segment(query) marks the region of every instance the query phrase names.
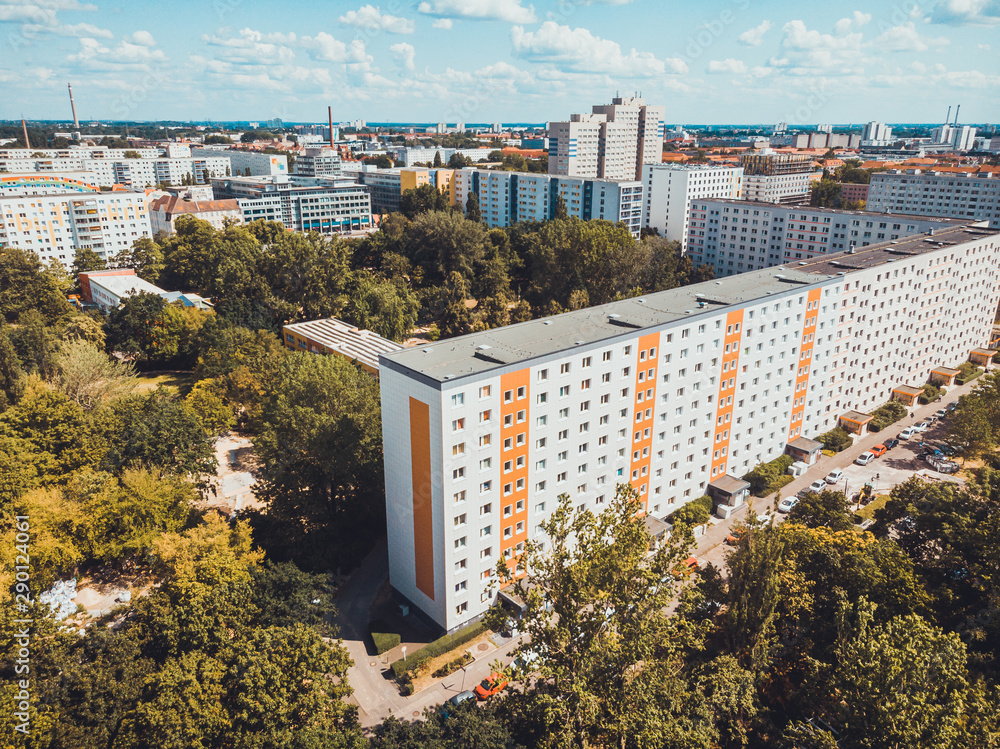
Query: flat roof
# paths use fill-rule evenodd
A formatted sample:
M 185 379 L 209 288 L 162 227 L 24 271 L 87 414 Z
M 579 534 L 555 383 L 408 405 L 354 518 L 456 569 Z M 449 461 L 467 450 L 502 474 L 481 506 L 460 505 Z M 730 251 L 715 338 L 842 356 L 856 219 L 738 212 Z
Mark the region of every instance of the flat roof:
M 907 395 L 917 396 L 923 393 L 923 388 L 906 385 L 900 385 L 895 387 L 894 387 L 892 392 L 895 392 Z
M 344 356 L 357 361 L 377 371 L 379 367 L 379 356 L 402 349 L 400 344 L 384 338 L 371 331 L 360 329 L 346 322 L 333 318 L 284 325 L 284 330 L 292 332 Z
M 850 422 L 862 424 L 869 422 L 874 418 L 873 415 L 858 411 L 852 411 L 854 410 L 843 413 L 839 418 Z
M 962 373 L 960 369 L 941 366 L 941 367 L 932 368 L 931 372 L 945 374 L 949 376 L 955 376 Z
M 712 481 L 708 484 L 728 494 L 733 494 L 748 488 L 751 486 L 748 482 L 733 476 L 726 474 Z
M 525 322 L 383 354 L 382 358 L 389 367 L 410 370 L 438 383 L 477 374 L 508 365 L 528 366 L 528 362 L 553 354 L 621 337 L 634 337 L 638 332 L 725 309 L 753 304 L 770 296 L 795 292 L 840 276 L 1000 233 L 981 227 L 955 226 L 936 231 L 933 236 L 922 234 L 856 249 L 854 253 L 841 252 L 780 266 L 762 269 Z
M 996 354 L 997 350 L 993 349 L 983 348 L 974 348 L 971 353 L 984 356 L 992 356 Z
M 823 448 L 823 443 L 803 437 L 798 437 L 787 444 L 791 447 L 800 451 L 811 452 Z
M 135 275 L 104 275 L 88 274 L 90 284 L 102 287 L 120 298 L 141 293 L 149 293 L 162 296 L 164 290 L 145 280 Z

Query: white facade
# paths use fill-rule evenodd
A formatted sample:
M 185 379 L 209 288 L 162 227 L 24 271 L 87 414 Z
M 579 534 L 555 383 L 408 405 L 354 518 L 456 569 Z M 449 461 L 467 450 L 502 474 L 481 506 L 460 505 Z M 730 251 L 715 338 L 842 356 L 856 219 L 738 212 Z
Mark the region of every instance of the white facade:
M 225 147 L 197 147 L 192 149 L 192 154 L 196 157 L 219 157 L 228 159 L 231 172 L 215 175 L 219 176 L 235 176 L 246 175 L 248 168 L 250 176 L 257 176 L 277 174 L 288 174 L 287 156 L 283 154 L 272 154 L 253 151 L 232 149 Z
M 874 173 L 870 182 L 866 209 L 875 212 L 900 212 L 919 215 L 980 220 L 988 220 L 992 228 L 1000 228 L 1000 175 L 984 171 L 976 174 L 926 172 L 919 170 Z
M 892 139 L 892 129 L 883 123 L 875 121 L 868 122 L 863 130 L 862 141 L 880 141 L 887 142 Z
M 977 129 L 966 125 L 961 126 L 945 124 L 936 128 L 932 132 L 932 137 L 933 143 L 950 145 L 957 151 L 966 151 L 971 150 L 974 146 Z
M 801 203 L 808 202 L 809 192 L 809 174 L 805 173 L 795 174 L 761 175 L 743 174 L 743 196 L 745 200 L 757 202 L 782 203 Z
M 90 249 L 106 260 L 131 246 L 138 238 L 151 236 L 151 228 L 144 194 L 131 192 L 109 192 L 105 193 L 70 193 L 51 195 L 0 198 L 0 244 L 32 251 L 45 263 L 55 259 L 67 268 L 71 267 L 77 249 Z
M 126 185 L 134 189 L 152 187 L 162 183 L 178 186 L 187 179 L 192 179 L 199 184 L 206 184 L 212 177 L 225 176 L 230 160 L 216 156 L 200 158 L 181 157 L 135 158 L 119 158 L 107 156 L 92 158 L 70 156 L 48 159 L 23 159 L 0 161 L 0 168 L 10 172 L 51 173 L 85 172 L 90 175 L 91 181 L 101 187 L 111 187 L 115 185 Z M 207 172 L 209 180 L 204 179 Z
M 556 508 L 558 494 L 569 493 L 575 507 L 600 511 L 621 482 L 633 485 L 648 513 L 659 518 L 705 493 L 708 483 L 723 476 L 738 476 L 783 453 L 788 440 L 827 432 L 849 410 L 869 411 L 890 399 L 894 386 L 923 383 L 934 366 L 957 366 L 988 340 L 997 303 L 998 237 L 981 231 L 956 228 L 942 234 L 941 244 L 914 237 L 906 255 L 871 246 L 851 257 L 853 269 L 836 256 L 778 274 L 765 270 L 462 337 L 381 357 L 380 367 L 391 584 L 446 631 L 482 615 L 494 601 L 487 589 L 497 560 L 516 558 L 527 539 L 547 543 L 539 524 Z
M 656 228 L 662 236 L 681 243 L 682 250 L 686 247 L 691 201 L 712 198 L 740 199 L 742 191 L 743 168 L 727 166 L 704 166 L 672 164 L 647 164 L 643 166 L 642 180 L 645 194 L 644 205 L 643 228 Z
M 569 122 L 553 122 L 549 124 L 548 137 L 550 143 L 548 173 L 586 178 L 597 178 L 599 174 L 599 144 L 603 122 L 603 118 L 586 115 L 573 115 Z
M 972 222 L 898 214 L 881 214 L 799 206 L 778 206 L 773 204 L 726 200 L 702 200 L 692 202 L 686 251 L 696 266 L 705 265 L 711 266 L 717 278 L 759 269 L 811 260 L 820 256 L 900 239 L 918 234 L 936 232 Z

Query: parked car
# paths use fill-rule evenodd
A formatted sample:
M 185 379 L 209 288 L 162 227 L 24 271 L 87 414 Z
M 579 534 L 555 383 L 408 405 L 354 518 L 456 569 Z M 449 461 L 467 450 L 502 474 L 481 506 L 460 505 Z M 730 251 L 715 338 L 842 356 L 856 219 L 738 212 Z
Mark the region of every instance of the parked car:
M 867 465 L 875 459 L 875 455 L 871 452 L 865 451 L 855 459 L 854 463 L 858 465 L 863 466 Z
M 817 480 L 812 482 L 807 490 L 818 493 L 823 491 L 826 489 L 827 485 L 826 481 L 822 480 Z
M 880 457 L 886 453 L 888 449 L 885 444 L 879 444 L 874 446 L 871 450 L 871 452 L 876 458 Z
M 825 478 L 825 482 L 831 485 L 836 484 L 842 480 L 844 475 L 842 469 L 833 469 Z
M 957 401 L 949 404 L 946 408 L 947 412 L 952 412 L 956 410 L 958 406 L 958 402 Z
M 799 497 L 787 497 L 782 499 L 777 508 L 778 512 L 787 513 L 799 502 Z
M 901 440 L 909 440 L 918 431 L 913 427 L 904 428 L 899 434 L 898 437 Z
M 471 699 L 475 699 L 477 695 L 474 691 L 469 690 L 465 690 L 447 700 L 452 705 L 456 706 Z
M 533 645 L 528 645 L 517 656 L 512 663 L 515 673 L 526 675 L 531 673 L 537 670 L 542 652 L 541 646 Z
M 746 526 L 738 526 L 732 530 L 726 539 L 726 543 L 733 546 L 738 545 L 740 539 L 744 536 L 747 531 Z
M 939 410 L 938 410 L 935 415 L 940 419 L 941 419 L 945 418 L 948 414 L 949 412 L 947 408 L 943 408 Z
M 887 450 L 891 450 L 899 445 L 900 440 L 896 438 L 891 438 L 887 440 L 884 443 L 887 449 Z
M 921 432 L 925 432 L 931 427 L 931 422 L 925 420 L 917 424 L 913 427 L 916 431 Z
M 507 677 L 501 673 L 492 673 L 489 677 L 483 680 L 475 689 L 476 697 L 480 700 L 485 700 L 494 695 L 499 693 L 505 689 L 508 683 Z

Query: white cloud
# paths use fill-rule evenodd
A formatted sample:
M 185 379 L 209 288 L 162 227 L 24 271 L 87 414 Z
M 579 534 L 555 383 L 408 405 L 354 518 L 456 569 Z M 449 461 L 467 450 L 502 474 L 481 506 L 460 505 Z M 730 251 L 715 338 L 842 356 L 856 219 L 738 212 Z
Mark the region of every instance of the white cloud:
M 410 43 L 399 43 L 391 45 L 390 49 L 400 60 L 406 69 L 413 71 L 415 68 L 415 48 Z
M 840 19 L 835 25 L 835 30 L 837 34 L 843 35 L 847 34 L 851 31 L 859 29 L 868 23 L 872 20 L 872 15 L 855 10 L 851 17 Z
M 155 46 L 155 39 L 149 31 L 139 30 L 132 34 L 131 41 L 136 44 L 149 47 Z
M 418 12 L 429 15 L 448 17 L 462 17 L 476 19 L 494 19 L 516 24 L 529 24 L 537 21 L 533 6 L 525 7 L 521 5 L 521 0 L 426 0 L 418 5 Z
M 991 45 L 987 43 L 979 43 L 981 44 L 977 44 L 977 49 L 985 51 L 989 51 L 991 49 Z
M 746 31 L 739 35 L 738 40 L 749 46 L 758 46 L 762 43 L 764 35 L 772 28 L 772 23 L 768 20 L 764 20 L 761 24 Z
M 785 56 L 781 58 L 772 58 L 769 65 L 776 67 L 807 69 L 838 73 L 849 67 L 854 69 L 865 60 L 862 51 L 862 34 L 856 33 L 835 36 L 808 29 L 802 20 L 792 20 L 783 26 L 782 46 Z
M 41 24 L 25 24 L 20 28 L 27 37 L 43 33 L 49 33 L 66 37 L 96 37 L 110 39 L 114 36 L 110 30 L 101 28 L 88 23 L 81 23 L 69 25 L 58 24 L 50 26 Z
M 747 66 L 743 61 L 731 58 L 727 58 L 721 61 L 713 60 L 708 63 L 707 73 L 721 73 L 744 74 L 747 72 Z
M 584 28 L 572 29 L 547 20 L 535 32 L 526 32 L 522 26 L 514 26 L 511 30 L 511 37 L 515 52 L 518 56 L 531 61 L 550 63 L 563 70 L 578 72 L 603 73 L 612 76 L 639 77 L 654 77 L 674 73 L 687 73 L 687 65 L 679 58 L 658 59 L 653 54 L 632 49 L 627 53 L 623 53 L 619 43 L 596 36 Z
M 1000 2 L 996 0 L 942 0 L 936 4 L 929 18 L 934 22 L 955 25 L 995 25 L 1000 23 Z
M 294 59 L 296 53 L 289 45 L 297 43 L 296 35 L 276 33 L 267 34 L 248 28 L 243 28 L 236 37 L 223 37 L 216 35 L 202 37 L 209 46 L 219 47 L 218 59 L 227 63 L 248 65 L 288 63 Z
M 873 44 L 878 50 L 891 52 L 904 51 L 922 52 L 934 47 L 940 48 L 946 46 L 951 42 L 945 37 L 930 38 L 921 35 L 912 21 L 889 28 L 874 40 Z
M 436 20 L 432 24 L 432 28 L 445 29 L 450 29 L 453 27 L 453 23 L 452 19 L 446 18 L 441 18 Z
M 360 27 L 370 31 L 384 31 L 397 34 L 412 34 L 416 28 L 413 20 L 381 13 L 380 8 L 368 4 L 356 10 L 349 11 L 338 18 L 340 23 Z
M 76 0 L 0 0 L 0 22 L 13 22 L 32 23 L 47 26 L 60 26 L 57 15 L 61 11 L 97 11 L 97 6 L 90 4 L 82 4 Z
M 320 32 L 314 37 L 302 37 L 301 44 L 304 48 L 311 51 L 315 59 L 323 61 L 339 63 L 359 63 L 370 62 L 371 58 L 367 55 L 364 42 L 356 39 L 346 44 L 325 32 Z
M 113 49 L 93 38 L 83 36 L 80 40 L 80 48 L 78 52 L 67 57 L 67 61 L 90 70 L 102 70 L 111 71 L 119 69 L 144 70 L 154 63 L 164 63 L 167 59 L 163 51 L 143 44 L 137 44 L 124 39 Z

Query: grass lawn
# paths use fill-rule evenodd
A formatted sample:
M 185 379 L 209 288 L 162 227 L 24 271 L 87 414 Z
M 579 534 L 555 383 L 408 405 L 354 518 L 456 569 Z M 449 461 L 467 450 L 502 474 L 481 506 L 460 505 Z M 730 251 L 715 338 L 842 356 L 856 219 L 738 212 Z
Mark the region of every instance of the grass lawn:
M 874 515 L 877 510 L 885 506 L 885 505 L 891 497 L 888 495 L 879 495 L 873 500 L 859 511 L 856 514 L 865 519 L 874 519 Z
M 139 383 L 136 389 L 137 393 L 151 392 L 161 386 L 182 397 L 187 395 L 198 378 L 193 372 L 185 371 L 154 371 L 137 374 L 137 379 Z

